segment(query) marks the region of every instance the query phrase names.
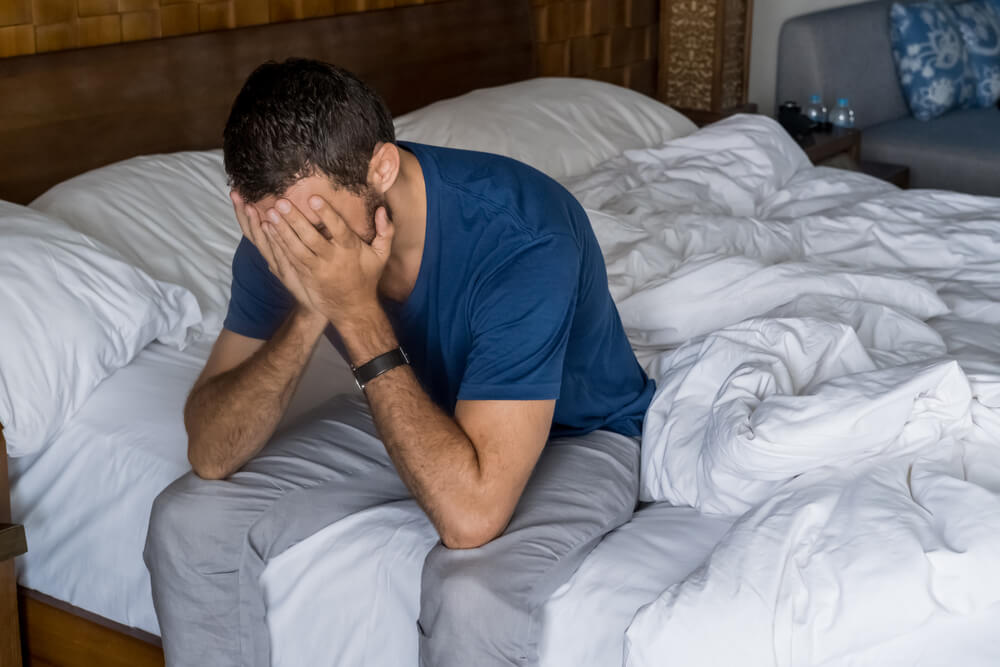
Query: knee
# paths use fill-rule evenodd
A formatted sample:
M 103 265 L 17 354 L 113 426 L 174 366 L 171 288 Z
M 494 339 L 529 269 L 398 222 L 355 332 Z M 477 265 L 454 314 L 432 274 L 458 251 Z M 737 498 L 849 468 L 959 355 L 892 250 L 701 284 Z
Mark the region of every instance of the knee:
M 224 519 L 217 516 L 218 512 L 204 488 L 211 483 L 198 477 L 191 472 L 171 483 L 154 500 L 151 510 L 144 552 L 144 559 L 148 567 L 170 561 L 176 563 L 180 560 L 195 563 L 206 546 L 213 542 L 207 538 L 217 531 Z
M 451 550 L 439 544 L 428 556 L 423 569 L 421 596 L 421 625 L 426 634 L 439 636 L 444 635 L 474 635 L 477 628 L 489 628 L 501 619 L 517 612 L 501 580 L 505 578 L 498 572 L 493 572 L 482 559 L 477 558 L 476 550 Z

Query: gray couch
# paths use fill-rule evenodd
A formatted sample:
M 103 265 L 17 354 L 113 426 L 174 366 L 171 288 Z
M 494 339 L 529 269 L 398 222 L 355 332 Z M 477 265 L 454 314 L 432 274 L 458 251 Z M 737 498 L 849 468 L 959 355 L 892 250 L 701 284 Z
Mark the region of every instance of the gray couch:
M 924 123 L 912 117 L 901 92 L 891 51 L 888 14 L 891 0 L 876 0 L 792 18 L 784 24 L 780 35 L 777 81 L 777 103 L 793 99 L 804 105 L 813 93 L 821 93 L 829 107 L 838 97 L 848 97 L 857 115 L 857 127 L 862 130 L 862 159 L 910 166 L 912 187 L 946 189 L 1000 197 L 1000 108 L 955 111 Z

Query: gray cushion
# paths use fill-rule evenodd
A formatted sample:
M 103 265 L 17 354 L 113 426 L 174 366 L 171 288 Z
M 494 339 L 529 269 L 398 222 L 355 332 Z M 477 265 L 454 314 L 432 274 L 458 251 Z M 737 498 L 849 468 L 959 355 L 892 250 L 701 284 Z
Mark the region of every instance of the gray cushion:
M 906 165 L 911 168 L 911 187 L 945 189 L 1000 197 L 1000 109 L 990 108 L 951 112 L 933 120 L 924 122 L 909 116 L 868 128 L 862 134 L 862 159 Z
M 889 8 L 892 0 L 878 0 L 814 13 L 791 19 L 784 24 L 780 35 L 777 80 L 777 104 L 793 99 L 804 105 L 812 94 L 822 94 L 828 107 L 833 107 L 837 98 L 848 97 L 856 113 L 858 127 L 863 128 L 909 115 L 909 110 L 903 98 L 891 50 L 889 30 Z

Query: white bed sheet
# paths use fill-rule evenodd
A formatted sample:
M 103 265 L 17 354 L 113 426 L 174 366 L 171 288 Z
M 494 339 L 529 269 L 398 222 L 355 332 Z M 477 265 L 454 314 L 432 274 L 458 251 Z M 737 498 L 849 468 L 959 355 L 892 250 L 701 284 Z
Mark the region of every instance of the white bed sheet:
M 110 619 L 158 635 L 159 629 L 151 599 L 148 575 L 141 558 L 151 504 L 161 489 L 189 469 L 181 414 L 186 394 L 206 359 L 211 344 L 203 340 L 181 352 L 156 343 L 100 386 L 61 435 L 39 455 L 11 460 L 13 516 L 26 526 L 30 551 L 17 561 L 20 584 Z M 411 500 L 362 512 L 330 526 L 270 562 L 262 577 L 276 666 L 327 665 L 415 665 L 419 578 L 423 559 L 437 538 L 430 523 Z M 541 649 L 544 667 L 620 664 L 624 633 L 637 609 L 698 566 L 729 526 L 729 519 L 703 517 L 693 510 L 658 504 L 641 510 L 633 521 L 602 542 L 570 581 L 556 593 L 543 611 Z M 291 406 L 289 421 L 329 394 L 353 390 L 353 381 L 334 350 L 324 343 L 309 369 Z

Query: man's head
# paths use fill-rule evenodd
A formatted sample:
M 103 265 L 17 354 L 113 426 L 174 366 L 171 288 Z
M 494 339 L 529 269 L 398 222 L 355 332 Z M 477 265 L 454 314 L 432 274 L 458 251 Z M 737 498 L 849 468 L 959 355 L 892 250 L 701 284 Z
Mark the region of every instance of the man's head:
M 224 163 L 232 186 L 246 202 L 257 204 L 261 211 L 274 205 L 278 197 L 287 197 L 308 216 L 307 197 L 316 194 L 328 200 L 352 229 L 368 242 L 374 237 L 374 211 L 385 204 L 386 168 L 392 181 L 399 166 L 391 114 L 379 96 L 352 73 L 315 60 L 290 59 L 282 63 L 269 62 L 254 70 L 235 99 L 224 133 Z

